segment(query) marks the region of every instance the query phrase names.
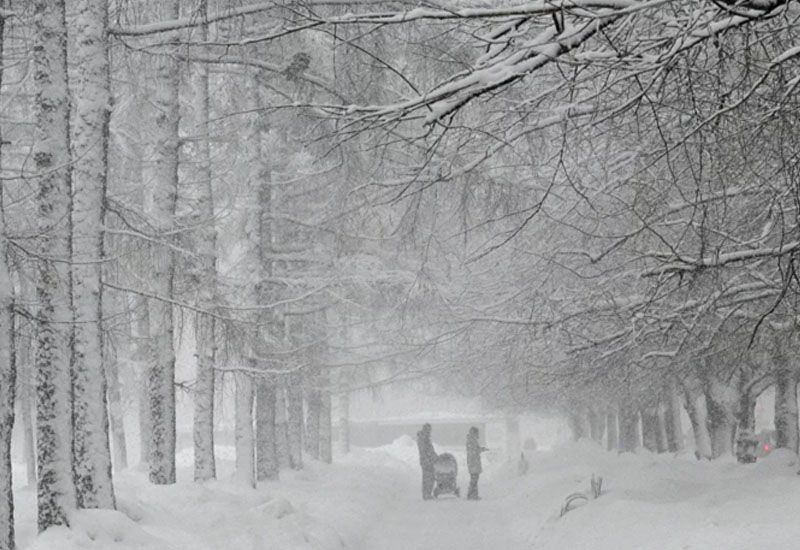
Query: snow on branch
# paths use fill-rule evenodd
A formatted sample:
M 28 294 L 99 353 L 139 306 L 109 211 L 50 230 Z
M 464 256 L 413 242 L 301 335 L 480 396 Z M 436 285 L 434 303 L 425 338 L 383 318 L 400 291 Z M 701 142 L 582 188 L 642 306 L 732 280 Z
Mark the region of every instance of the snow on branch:
M 110 26 L 109 33 L 120 36 L 141 36 L 173 31 L 193 27 L 237 17 L 259 13 L 275 9 L 275 2 L 265 2 L 223 10 L 218 13 L 211 14 L 204 18 L 198 16 L 194 14 L 175 20 L 170 20 L 132 26 Z
M 769 247 L 735 251 L 697 259 L 682 258 L 654 269 L 648 270 L 642 273 L 642 277 L 649 277 L 680 273 L 694 272 L 713 267 L 721 267 L 728 264 L 765 258 L 785 256 L 792 253 L 800 248 L 800 241 L 796 241 L 777 247 Z
M 536 2 L 509 8 L 454 10 L 446 13 L 423 8 L 402 14 L 388 15 L 352 16 L 353 22 L 394 23 L 417 19 L 455 19 L 529 16 L 550 14 L 558 17 L 552 26 L 547 26 L 532 39 L 526 40 L 516 36 L 516 44 L 506 43 L 506 47 L 496 47 L 497 38 L 509 32 L 520 19 L 505 23 L 495 32 L 488 35 L 490 47 L 485 55 L 479 58 L 475 66 L 456 75 L 419 97 L 386 106 L 344 106 L 345 114 L 361 114 L 364 118 L 394 120 L 407 117 L 419 109 L 429 110 L 423 121 L 427 124 L 438 122 L 478 97 L 505 87 L 535 72 L 582 46 L 609 26 L 632 15 L 646 13 L 655 21 L 653 36 L 645 36 L 619 47 L 628 53 L 617 61 L 635 65 L 644 70 L 654 70 L 676 56 L 723 32 L 775 14 L 788 0 L 738 2 L 736 14 L 710 4 L 701 17 L 696 14 L 685 21 L 678 21 L 672 12 L 665 13 L 664 7 L 671 4 L 690 8 L 690 3 L 680 0 L 660 0 L 649 2 Z M 591 62 L 592 55 L 584 52 L 584 62 Z M 572 16 L 572 22 L 564 21 L 565 14 Z M 785 55 L 792 58 L 797 52 L 789 51 Z M 592 52 L 602 56 L 603 52 Z

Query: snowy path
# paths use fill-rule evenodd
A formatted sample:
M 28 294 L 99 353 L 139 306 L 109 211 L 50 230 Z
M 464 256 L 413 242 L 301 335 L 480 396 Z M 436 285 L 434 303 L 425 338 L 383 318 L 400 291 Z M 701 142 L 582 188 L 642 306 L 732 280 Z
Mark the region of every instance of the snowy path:
M 514 536 L 505 528 L 509 518 L 508 503 L 493 493 L 494 486 L 487 484 L 481 487 L 482 501 L 468 501 L 463 498 L 457 499 L 451 496 L 442 496 L 438 500 L 424 501 L 409 491 L 399 497 L 394 508 L 371 529 L 362 542 L 359 550 L 495 550 L 499 548 L 506 550 L 528 550 L 530 545 L 521 540 L 514 540 Z

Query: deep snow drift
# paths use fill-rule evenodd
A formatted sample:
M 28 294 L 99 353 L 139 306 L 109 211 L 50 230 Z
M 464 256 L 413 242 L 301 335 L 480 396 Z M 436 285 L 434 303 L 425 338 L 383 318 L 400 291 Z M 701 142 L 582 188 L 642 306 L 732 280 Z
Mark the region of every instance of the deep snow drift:
M 458 550 L 505 549 L 681 550 L 686 549 L 765 550 L 795 548 L 800 544 L 800 524 L 795 516 L 800 507 L 800 481 L 796 456 L 780 451 L 754 465 L 740 466 L 733 461 L 697 462 L 689 455 L 615 455 L 583 442 L 529 455 L 530 473 L 519 478 L 514 464 L 507 464 L 498 452 L 485 454 L 485 474 L 481 480 L 481 502 L 446 497 L 426 502 L 421 501 L 416 448 L 411 438 L 404 438 L 378 450 L 358 450 L 331 466 L 311 462 L 305 472 L 285 473 L 281 482 L 265 484 L 255 491 L 223 480 L 199 485 L 187 480 L 191 456 L 182 456 L 184 480 L 172 487 L 149 486 L 144 472 L 132 470 L 116 477 L 119 511 L 83 511 L 74 516 L 72 529 L 59 528 L 34 538 L 34 492 L 28 488 L 17 491 L 20 547 L 38 550 L 229 550 L 329 550 L 347 548 L 355 550 Z M 560 510 L 566 496 L 579 490 L 588 493 L 591 473 L 604 477 L 602 496 L 580 502 L 561 518 Z M 464 490 L 467 478 L 462 449 L 437 448 L 455 453 L 460 463 L 459 482 Z M 221 448 L 222 478 L 230 449 Z

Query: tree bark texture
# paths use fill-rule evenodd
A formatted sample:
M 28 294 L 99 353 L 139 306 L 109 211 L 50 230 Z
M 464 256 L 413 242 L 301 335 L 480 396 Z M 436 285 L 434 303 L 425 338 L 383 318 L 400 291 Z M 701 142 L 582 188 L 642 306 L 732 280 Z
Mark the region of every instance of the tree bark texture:
M 119 376 L 119 359 L 117 351 L 113 343 L 107 341 L 104 347 L 104 353 L 106 364 L 106 371 L 108 383 L 108 396 L 110 428 L 111 432 L 113 466 L 118 471 L 128 468 L 127 443 L 124 422 L 124 416 L 121 387 Z
M 15 418 L 15 411 L 17 379 L 17 368 L 14 303 L 14 292 L 8 254 L 8 239 L 6 230 L 4 193 L 0 186 L 0 550 L 15 550 L 14 507 L 13 480 L 11 458 L 11 441 Z M 5 19 L 0 19 L 0 61 L 5 62 Z M 0 170 L 3 166 L 2 147 L 2 137 L 0 133 Z M 0 88 L 4 76 L 2 68 L 0 68 Z M 6 8 L 5 0 L 0 0 L 0 7 Z
M 276 425 L 275 421 L 276 409 L 276 386 L 264 377 L 260 377 L 257 381 L 256 402 L 256 468 L 258 480 L 276 480 L 279 476 L 279 468 L 276 444 Z
M 306 391 L 306 416 L 304 446 L 306 453 L 315 460 L 319 460 L 320 438 L 320 432 L 321 398 L 319 390 L 315 388 L 308 388 Z M 315 383 L 313 380 L 309 383 Z
M 138 385 L 138 395 L 137 404 L 140 452 L 139 459 L 142 464 L 147 464 L 150 460 L 150 437 L 152 426 L 152 420 L 149 399 L 150 394 L 149 383 L 149 363 L 151 359 L 151 351 L 149 338 L 150 334 L 150 315 L 148 299 L 136 295 L 134 299 L 132 334 L 132 338 L 134 342 L 134 358 L 137 365 Z
M 288 447 L 289 451 L 290 467 L 295 470 L 299 470 L 303 469 L 303 458 L 302 454 L 303 444 L 302 440 L 303 434 L 303 404 L 301 378 L 299 375 L 293 374 L 288 377 L 288 381 L 286 394 L 287 406 Z
M 319 441 L 319 459 L 328 464 L 332 463 L 332 403 L 330 391 L 325 389 L 320 392 L 320 418 Z
M 69 31 L 74 34 L 70 53 L 73 106 L 72 131 L 72 231 L 72 289 L 74 320 L 72 339 L 73 435 L 73 470 L 78 508 L 113 508 L 115 504 L 112 478 L 106 393 L 107 385 L 103 354 L 102 291 L 102 260 L 104 256 L 103 236 L 108 166 L 108 130 L 111 102 L 108 51 L 108 4 L 106 0 L 76 0 L 71 7 Z
M 691 423 L 695 445 L 695 455 L 698 459 L 703 458 L 708 459 L 712 459 L 712 452 L 711 439 L 708 427 L 708 417 L 706 401 L 706 397 L 702 390 L 699 380 L 693 378 L 682 380 L 685 407 Z
M 14 497 L 12 487 L 11 441 L 15 418 L 16 365 L 14 328 L 14 297 L 12 283 L 8 266 L 7 241 L 3 212 L 0 210 L 0 550 L 13 550 L 15 546 L 14 515 Z M 3 27 L 0 21 L 0 42 L 3 38 Z M 2 205 L 2 191 L 0 191 L 0 205 Z M 2 41 L 0 43 L 0 52 L 2 52 Z
M 796 370 L 791 367 L 788 360 L 784 360 L 777 366 L 775 377 L 776 381 L 775 408 L 776 447 L 788 449 L 796 453 L 798 452 L 798 417 L 797 394 L 798 375 Z
M 239 372 L 234 374 L 236 386 L 235 393 L 235 472 L 234 477 L 238 483 L 251 487 L 256 487 L 255 470 L 253 416 L 253 409 L 255 394 L 253 380 L 250 374 Z
M 146 200 L 146 211 L 156 232 L 164 242 L 156 244 L 152 249 L 152 271 L 150 275 L 153 295 L 166 299 L 172 298 L 175 274 L 175 260 L 173 251 L 169 246 L 175 226 L 178 179 L 179 139 L 179 67 L 175 56 L 165 55 L 156 57 L 155 82 L 152 99 L 156 112 L 149 166 L 149 177 L 145 178 L 145 184 L 151 187 Z M 153 484 L 171 484 L 175 482 L 175 362 L 173 308 L 169 302 L 156 298 L 149 301 L 151 355 L 148 380 L 150 413 L 152 422 L 149 455 L 150 479 Z M 160 4 L 159 16 L 167 20 L 179 18 L 179 0 L 166 0 Z
M 280 469 L 291 469 L 291 455 L 289 447 L 289 433 L 286 394 L 286 389 L 284 385 L 279 383 L 276 387 L 276 411 L 275 415 L 276 433 L 276 450 Z
M 738 388 L 722 382 L 712 375 L 706 382 L 705 390 L 708 415 L 707 422 L 709 433 L 711 439 L 712 459 L 733 454 L 736 421 L 735 416 L 735 410 L 739 399 Z
M 67 525 L 69 513 L 76 505 L 71 463 L 72 417 L 69 330 L 72 320 L 69 283 L 70 275 L 67 262 L 71 257 L 69 220 L 72 205 L 70 171 L 69 93 L 67 83 L 67 41 L 64 0 L 34 0 L 32 13 L 34 29 L 33 60 L 33 79 L 36 91 L 34 106 L 36 122 L 35 138 L 31 153 L 38 181 L 38 232 L 37 299 L 39 306 L 36 321 L 36 372 L 38 485 L 37 489 L 38 525 L 40 532 L 54 525 Z
M 198 269 L 199 303 L 203 309 L 212 309 L 217 293 L 217 232 L 214 211 L 214 196 L 212 182 L 209 117 L 210 113 L 209 86 L 209 71 L 207 63 L 199 63 L 194 66 L 197 75 L 195 85 L 195 116 L 197 120 L 197 132 L 200 138 L 197 144 L 198 164 L 196 203 L 198 228 L 196 238 L 199 261 Z M 214 370 L 216 359 L 215 318 L 199 314 L 196 319 L 197 367 L 194 407 L 194 479 L 200 481 L 216 478 L 216 465 L 214 452 L 215 380 Z M 202 19 L 208 15 L 208 0 L 201 0 L 199 8 Z M 206 41 L 208 36 L 208 24 L 200 26 L 200 41 Z

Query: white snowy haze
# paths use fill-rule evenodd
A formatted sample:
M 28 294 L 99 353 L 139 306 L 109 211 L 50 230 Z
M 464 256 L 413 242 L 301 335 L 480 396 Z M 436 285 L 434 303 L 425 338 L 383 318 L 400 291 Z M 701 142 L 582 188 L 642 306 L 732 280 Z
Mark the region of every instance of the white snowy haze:
M 785 0 L 0 0 L 0 550 L 564 550 L 800 549 L 798 382 L 800 278 L 800 4 Z

